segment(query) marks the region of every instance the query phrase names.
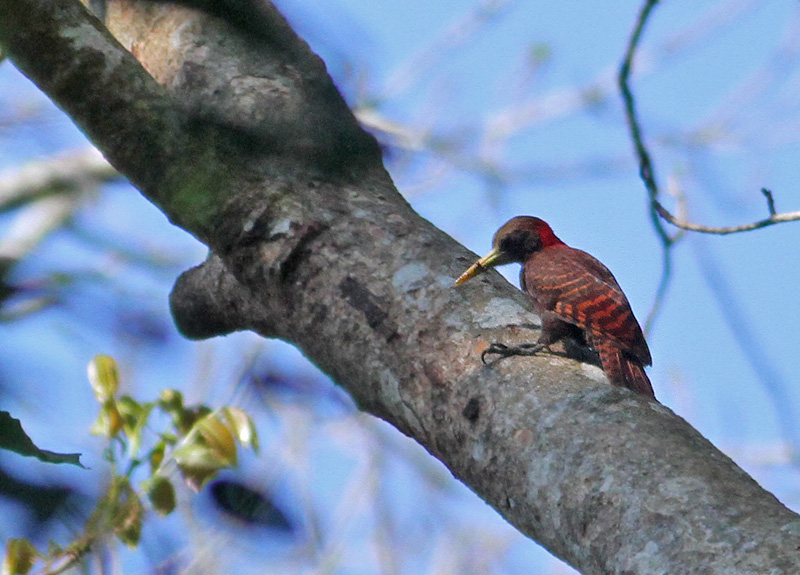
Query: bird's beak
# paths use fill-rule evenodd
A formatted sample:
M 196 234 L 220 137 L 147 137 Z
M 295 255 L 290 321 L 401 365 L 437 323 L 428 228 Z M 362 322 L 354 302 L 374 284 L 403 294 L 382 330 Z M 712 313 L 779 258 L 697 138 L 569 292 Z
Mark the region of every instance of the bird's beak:
M 500 259 L 502 254 L 499 249 L 495 248 L 485 256 L 481 258 L 463 273 L 460 277 L 455 280 L 455 285 L 459 285 L 495 266 Z

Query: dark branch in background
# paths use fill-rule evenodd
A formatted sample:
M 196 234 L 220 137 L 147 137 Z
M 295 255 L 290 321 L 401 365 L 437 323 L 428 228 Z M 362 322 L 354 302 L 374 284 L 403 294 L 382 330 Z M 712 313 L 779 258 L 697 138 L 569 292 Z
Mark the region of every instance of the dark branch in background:
M 652 12 L 659 0 L 648 0 L 642 8 L 627 47 L 624 59 L 619 72 L 619 84 L 624 101 L 626 117 L 634 144 L 640 167 L 640 175 L 647 189 L 651 203 L 651 219 L 665 249 L 669 248 L 676 240 L 667 233 L 658 217 L 657 211 L 654 207 L 658 202 L 659 189 L 655 179 L 655 172 L 650 155 L 644 143 L 640 125 L 637 116 L 635 101 L 629 83 L 634 58 L 646 24 Z
M 75 498 L 75 502 L 81 512 L 86 505 L 85 496 L 76 491 L 72 486 L 57 483 L 50 479 L 45 483 L 38 483 L 34 481 L 21 480 L 6 472 L 4 468 L 0 466 L 0 497 L 13 500 L 25 508 L 32 516 L 34 529 L 42 529 L 42 524 L 56 517 L 69 505 L 68 501 L 71 497 Z
M 762 187 L 761 191 L 767 202 L 769 217 L 758 221 L 735 226 L 717 227 L 691 223 L 674 215 L 662 205 L 659 199 L 660 191 L 655 176 L 655 172 L 651 158 L 644 142 L 640 124 L 636 111 L 635 100 L 629 84 L 633 63 L 644 28 L 652 12 L 660 0 L 647 0 L 640 13 L 629 42 L 619 74 L 619 84 L 624 102 L 626 118 L 640 166 L 640 174 L 648 192 L 651 205 L 651 218 L 664 247 L 668 249 L 676 240 L 678 236 L 670 236 L 663 227 L 659 217 L 683 230 L 722 235 L 762 228 L 774 224 L 800 220 L 800 211 L 777 214 L 772 192 Z
M 655 179 L 654 168 L 648 151 L 644 144 L 640 126 L 637 117 L 635 102 L 629 83 L 634 58 L 646 23 L 658 0 L 648 0 L 642 8 L 629 41 L 625 56 L 619 72 L 618 80 L 624 103 L 626 117 L 640 166 L 640 175 L 646 187 L 650 200 L 650 214 L 652 223 L 662 244 L 662 272 L 653 305 L 645 321 L 644 332 L 649 332 L 661 307 L 669 285 L 672 273 L 672 256 L 671 247 L 679 239 L 678 235 L 671 237 L 662 224 L 657 210 L 659 189 Z
M 768 218 L 737 226 L 717 227 L 692 223 L 671 213 L 659 200 L 660 192 L 650 154 L 644 142 L 641 125 L 637 115 L 635 99 L 630 86 L 630 77 L 635 56 L 645 27 L 659 0 L 647 0 L 640 11 L 619 72 L 618 81 L 624 103 L 625 113 L 636 155 L 639 161 L 641 178 L 649 195 L 651 220 L 662 245 L 662 274 L 653 305 L 645 323 L 645 332 L 649 331 L 661 305 L 670 281 L 672 265 L 671 248 L 680 238 L 681 234 L 670 235 L 663 226 L 662 219 L 672 224 L 682 230 L 721 235 L 742 232 L 766 227 L 774 224 L 800 220 L 800 211 L 778 214 L 775 209 L 774 199 L 771 191 L 762 188 L 761 192 L 766 197 L 769 214 Z

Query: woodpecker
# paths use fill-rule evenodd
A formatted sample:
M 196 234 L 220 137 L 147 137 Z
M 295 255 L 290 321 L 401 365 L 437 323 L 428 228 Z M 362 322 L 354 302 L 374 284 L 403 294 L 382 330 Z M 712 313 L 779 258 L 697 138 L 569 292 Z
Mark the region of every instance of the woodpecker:
M 536 343 L 512 347 L 497 343 L 493 344 L 482 354 L 516 355 L 532 355 L 567 336 L 581 338 L 598 353 L 602 367 L 611 384 L 628 388 L 655 400 L 655 394 L 643 367 L 652 364 L 651 355 L 640 326 L 634 316 L 629 303 L 613 275 L 602 263 L 588 253 L 569 247 L 557 237 L 545 221 L 531 216 L 518 216 L 505 223 L 494 235 L 492 250 L 466 270 L 454 283 L 459 285 L 493 267 L 510 263 L 521 263 L 520 287 L 531 297 L 534 307 L 542 321 L 541 335 Z

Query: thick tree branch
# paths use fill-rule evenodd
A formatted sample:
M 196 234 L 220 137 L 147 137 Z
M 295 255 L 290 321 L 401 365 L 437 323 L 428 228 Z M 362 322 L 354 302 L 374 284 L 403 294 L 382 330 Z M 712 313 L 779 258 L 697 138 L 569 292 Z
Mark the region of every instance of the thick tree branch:
M 190 125 L 187 116 L 172 96 L 147 73 L 130 53 L 117 43 L 109 33 L 80 3 L 73 0 L 54 0 L 40 3 L 4 2 L 0 8 L 0 43 L 15 65 L 66 111 L 98 146 L 109 161 L 128 176 L 141 191 L 179 224 L 201 235 L 211 225 L 199 217 L 211 218 L 215 201 L 203 206 L 195 206 L 199 198 L 205 199 L 214 188 L 204 184 L 208 180 L 220 180 L 220 175 L 204 172 L 205 158 L 215 153 L 211 130 Z M 206 193 L 194 195 L 193 190 L 202 187 Z M 188 156 L 197 162 L 194 168 L 188 165 Z
M 113 1 L 109 6 L 109 25 L 163 87 L 158 86 L 69 0 L 0 0 L 0 43 L 17 65 L 68 111 L 115 164 L 172 218 L 209 245 L 212 254 L 205 264 L 182 275 L 171 299 L 177 324 L 191 337 L 204 337 L 243 328 L 290 341 L 352 394 L 361 406 L 416 439 L 515 526 L 585 573 L 797 573 L 800 517 L 791 513 L 670 410 L 604 382 L 598 368 L 550 356 L 504 360 L 482 368 L 478 355 L 487 341 L 500 339 L 512 343 L 536 337 L 525 297 L 492 272 L 457 290 L 451 282 L 475 257 L 414 212 L 392 186 L 373 140 L 358 129 L 316 57 L 295 36 L 278 34 L 269 42 L 239 33 L 219 20 L 180 8 Z M 98 82 L 82 84 L 86 101 L 103 106 L 103 117 L 70 102 L 73 92 L 59 88 L 86 79 L 85 61 L 94 59 Z M 153 117 L 138 116 L 141 139 L 159 147 L 156 159 L 136 141 L 136 126 L 125 117 L 153 109 Z M 288 29 L 272 6 L 265 12 L 279 30 Z M 60 51 L 59 68 L 44 64 L 51 50 Z M 137 99 L 112 93 L 138 91 Z M 50 47 L 46 54 L 36 47 L 40 40 Z M 155 173 L 147 173 L 149 159 L 155 162 Z M 92 37 L 76 40 L 76 30 Z M 172 140 L 156 131 L 162 125 Z

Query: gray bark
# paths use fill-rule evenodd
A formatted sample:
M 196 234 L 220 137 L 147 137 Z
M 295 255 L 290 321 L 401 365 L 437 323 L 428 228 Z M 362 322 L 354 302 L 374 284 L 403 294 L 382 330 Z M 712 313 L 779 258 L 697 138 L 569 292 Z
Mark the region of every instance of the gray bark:
M 172 220 L 210 246 L 209 260 L 180 277 L 170 298 L 176 323 L 189 337 L 208 337 L 246 328 L 293 343 L 355 398 L 361 408 L 384 419 L 420 443 L 518 529 L 585 574 L 800 574 L 800 519 L 669 409 L 606 383 L 598 368 L 553 355 L 506 359 L 483 367 L 478 356 L 488 341 L 520 342 L 537 338 L 538 320 L 523 295 L 492 272 L 455 289 L 451 282 L 476 257 L 414 212 L 394 188 L 374 140 L 362 132 L 334 89 L 321 64 L 270 5 L 262 10 L 264 36 L 238 30 L 215 18 L 183 8 L 113 0 L 106 21 L 121 45 L 74 0 L 0 0 L 0 42 L 14 63 L 72 117 L 111 162 Z

